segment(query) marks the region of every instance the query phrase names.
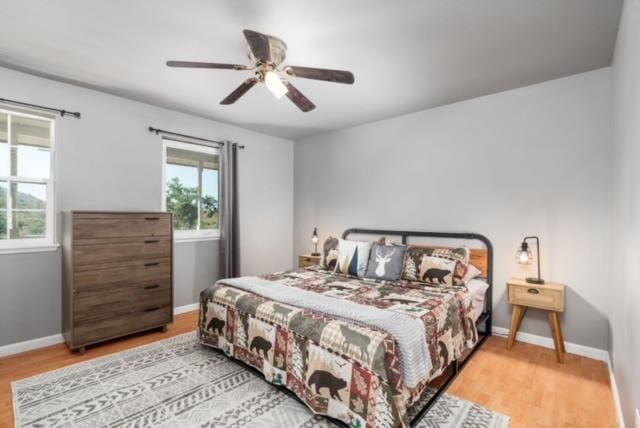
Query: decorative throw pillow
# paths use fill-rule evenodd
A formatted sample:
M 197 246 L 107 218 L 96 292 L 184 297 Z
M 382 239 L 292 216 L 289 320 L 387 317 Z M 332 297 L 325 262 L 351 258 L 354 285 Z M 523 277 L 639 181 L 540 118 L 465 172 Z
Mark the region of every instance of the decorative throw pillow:
M 404 257 L 406 250 L 406 246 L 396 245 L 386 245 L 378 243 L 374 243 L 371 249 L 371 252 L 365 277 L 372 279 L 391 281 L 396 281 L 400 279 L 402 271 Z
M 320 262 L 320 266 L 326 269 L 330 270 L 334 270 L 336 267 L 336 263 L 338 260 L 338 245 L 339 239 L 332 236 L 330 236 L 324 240 L 324 244 L 322 246 L 322 259 Z
M 468 264 L 468 268 L 466 273 L 463 278 L 463 282 L 466 284 L 471 280 L 481 275 L 483 273 L 477 267 L 472 264 Z
M 337 260 L 334 272 L 352 275 L 362 277 L 365 275 L 371 247 L 371 242 L 353 241 L 340 239 L 338 245 L 338 251 Z
M 465 275 L 468 269 L 469 251 L 468 247 L 450 248 L 440 248 L 417 246 L 409 246 L 407 250 L 402 273 L 402 279 L 423 282 L 433 285 L 442 286 L 463 285 Z

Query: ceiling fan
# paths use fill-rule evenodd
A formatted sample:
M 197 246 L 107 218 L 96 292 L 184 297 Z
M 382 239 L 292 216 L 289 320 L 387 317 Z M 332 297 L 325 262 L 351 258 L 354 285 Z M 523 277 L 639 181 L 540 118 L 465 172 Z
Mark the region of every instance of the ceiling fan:
M 308 112 L 315 108 L 314 104 L 287 80 L 281 77 L 278 73 L 283 73 L 288 76 L 348 84 L 354 84 L 354 75 L 349 71 L 293 66 L 288 65 L 280 68 L 285 58 L 287 46 L 282 40 L 274 36 L 264 34 L 250 30 L 242 30 L 248 45 L 248 57 L 254 65 L 250 67 L 244 65 L 201 62 L 179 61 L 167 61 L 167 67 L 240 70 L 255 70 L 255 76 L 246 80 L 219 103 L 224 105 L 233 104 L 256 84 L 262 82 L 279 99 L 286 95 L 302 112 Z

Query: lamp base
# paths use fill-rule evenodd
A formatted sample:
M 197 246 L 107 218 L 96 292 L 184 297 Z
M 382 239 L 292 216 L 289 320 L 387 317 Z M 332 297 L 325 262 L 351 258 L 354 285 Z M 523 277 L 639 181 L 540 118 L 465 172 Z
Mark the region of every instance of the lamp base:
M 321 256 L 321 253 L 316 252 L 312 252 L 311 255 L 312 256 L 314 256 L 318 257 L 316 256 Z
M 531 277 L 525 279 L 527 283 L 538 284 L 543 284 L 546 282 L 542 279 L 536 278 L 531 278 Z

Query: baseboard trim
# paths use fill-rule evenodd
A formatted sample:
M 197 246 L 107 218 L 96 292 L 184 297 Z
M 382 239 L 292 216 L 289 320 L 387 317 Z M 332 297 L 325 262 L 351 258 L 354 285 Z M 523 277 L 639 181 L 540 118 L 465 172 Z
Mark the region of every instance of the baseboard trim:
M 611 360 L 609 355 L 607 352 L 607 365 L 609 370 L 610 380 L 614 401 L 615 406 L 618 419 L 619 427 L 622 428 L 626 427 L 624 420 L 617 384 L 614 373 Z
M 565 347 L 567 352 L 606 362 L 609 360 L 609 353 L 605 350 L 568 342 L 566 342 Z M 552 338 L 537 335 L 523 332 L 517 332 L 516 340 L 523 342 L 540 346 L 551 349 L 554 349 L 554 343 Z M 501 327 L 494 327 L 492 329 L 492 333 L 498 336 L 507 337 L 509 333 L 509 329 Z
M 55 335 L 48 336 L 11 344 L 0 346 L 0 357 L 4 357 L 29 351 L 62 343 L 64 343 L 64 337 L 60 334 L 53 334 Z M 176 315 L 198 310 L 199 303 L 195 303 L 177 307 L 174 308 L 174 315 Z
M 55 334 L 53 335 L 34 339 L 16 343 L 0 346 L 0 357 L 3 357 L 21 353 L 36 349 L 59 344 L 64 342 L 64 337 L 60 334 Z
M 196 301 L 196 303 L 194 303 L 177 307 L 174 308 L 174 315 L 176 315 L 198 310 L 199 305 Z

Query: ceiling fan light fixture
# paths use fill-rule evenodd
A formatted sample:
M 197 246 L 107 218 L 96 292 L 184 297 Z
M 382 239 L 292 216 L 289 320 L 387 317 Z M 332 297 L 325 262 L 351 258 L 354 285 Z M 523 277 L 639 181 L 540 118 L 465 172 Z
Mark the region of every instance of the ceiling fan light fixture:
M 269 91 L 271 91 L 277 99 L 282 98 L 288 91 L 287 87 L 283 83 L 280 78 L 275 72 L 271 71 L 267 71 L 264 76 L 264 81 Z

